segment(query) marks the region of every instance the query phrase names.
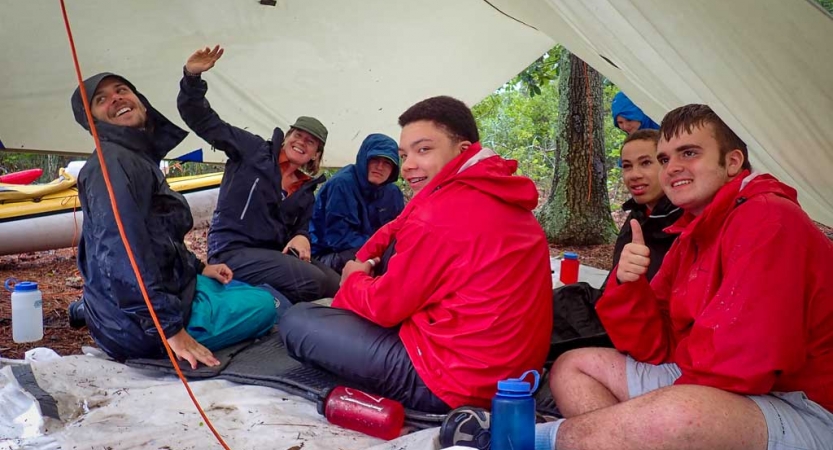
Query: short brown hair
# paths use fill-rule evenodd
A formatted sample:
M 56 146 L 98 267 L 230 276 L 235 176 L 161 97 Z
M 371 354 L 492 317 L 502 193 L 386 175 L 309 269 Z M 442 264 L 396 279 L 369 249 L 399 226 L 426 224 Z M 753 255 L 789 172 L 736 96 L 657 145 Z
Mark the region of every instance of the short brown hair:
M 309 175 L 317 175 L 320 169 L 320 165 L 323 160 L 324 147 L 325 147 L 324 143 L 317 139 L 318 141 L 318 148 L 316 154 L 317 157 L 312 158 L 308 163 L 301 167 L 302 170 Z M 286 134 L 285 139 L 292 135 L 296 130 L 295 128 L 290 128 L 289 132 Z
M 628 135 L 624 141 L 623 146 L 628 143 L 634 141 L 643 140 L 652 142 L 656 145 L 658 143 L 660 135 L 659 131 L 654 129 L 640 129 Z
M 438 96 L 424 100 L 413 105 L 400 116 L 398 121 L 400 126 L 404 127 L 411 123 L 424 120 L 432 122 L 444 130 L 454 142 L 468 141 L 474 143 L 479 141 L 479 134 L 475 120 L 471 111 L 462 101 L 448 96 Z
M 719 161 L 720 166 L 725 166 L 725 155 L 735 149 L 741 150 L 744 158 L 742 169 L 751 170 L 751 164 L 749 160 L 747 146 L 718 116 L 709 106 L 700 104 L 690 104 L 675 109 L 666 114 L 662 121 L 660 132 L 663 139 L 668 140 L 685 132 L 690 134 L 693 128 L 703 127 L 707 124 L 711 124 L 714 137 L 718 144 L 721 157 Z

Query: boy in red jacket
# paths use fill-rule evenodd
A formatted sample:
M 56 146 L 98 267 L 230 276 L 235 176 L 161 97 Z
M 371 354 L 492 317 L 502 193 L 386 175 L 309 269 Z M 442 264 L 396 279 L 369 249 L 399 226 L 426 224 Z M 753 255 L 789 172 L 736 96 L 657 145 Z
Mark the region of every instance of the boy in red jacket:
M 433 97 L 414 105 L 398 118 L 402 129 L 399 146 L 402 176 L 409 184 L 415 195 L 398 217 L 377 231 L 343 270 L 341 287 L 331 308 L 312 304 L 296 304 L 283 316 L 279 328 L 291 356 L 322 368 L 377 394 L 392 398 L 420 411 L 441 412 L 463 405 L 486 406 L 495 393 L 497 381 L 543 367 L 552 330 L 551 277 L 548 247 L 544 233 L 532 213 L 538 201 L 537 189 L 529 178 L 514 175 L 518 164 L 480 146 L 476 124 L 468 106 L 450 97 Z M 374 267 L 391 244 L 395 251 L 384 274 L 374 274 Z
M 566 419 L 537 426 L 536 449 L 649 449 L 672 448 L 699 449 L 833 449 L 833 277 L 825 273 L 833 264 L 833 246 L 797 204 L 796 191 L 768 175 L 751 173 L 746 146 L 707 105 L 688 105 L 667 113 L 662 123 L 657 159 L 662 166 L 660 178 L 667 197 L 686 212 L 668 231 L 681 233 L 650 285 L 645 278 L 650 256 L 637 223 L 633 223 L 633 241 L 627 245 L 596 309 L 617 350 L 590 348 L 566 353 L 555 362 L 550 383 L 556 402 Z

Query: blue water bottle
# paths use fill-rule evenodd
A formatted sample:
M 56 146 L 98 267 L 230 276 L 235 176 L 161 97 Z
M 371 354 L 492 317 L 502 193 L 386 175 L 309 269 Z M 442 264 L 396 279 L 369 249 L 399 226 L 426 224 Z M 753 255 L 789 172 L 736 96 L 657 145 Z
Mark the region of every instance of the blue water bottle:
M 532 395 L 538 387 L 540 379 L 539 373 L 535 370 L 526 371 L 520 378 L 512 378 L 498 382 L 497 386 L 498 390 L 492 401 L 491 432 L 491 450 L 534 450 L 535 416 L 536 404 Z M 523 380 L 530 374 L 534 375 L 534 384 L 530 389 L 530 383 Z

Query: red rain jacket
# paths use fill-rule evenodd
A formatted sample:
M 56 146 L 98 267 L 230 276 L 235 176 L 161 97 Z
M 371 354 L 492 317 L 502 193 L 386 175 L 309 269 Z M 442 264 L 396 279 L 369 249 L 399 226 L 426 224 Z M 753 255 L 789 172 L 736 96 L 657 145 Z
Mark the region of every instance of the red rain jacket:
M 768 175 L 749 175 L 745 172 L 722 188 L 711 203 L 698 218 L 687 214 L 666 230 L 681 235 L 667 254 L 659 272 L 649 285 L 643 276 L 636 282 L 619 285 L 614 275 L 596 309 L 616 348 L 637 360 L 654 364 L 673 362 L 679 365 L 682 373 L 677 383 L 709 386 L 740 394 L 757 395 L 773 392 L 804 391 L 810 399 L 833 411 L 833 275 L 833 244 L 815 225 L 798 205 L 796 191 Z
M 528 369 L 541 369 L 548 351 L 552 324 L 552 286 L 548 245 L 544 233 L 531 211 L 537 205 L 538 193 L 532 181 L 525 177 L 513 176 L 518 163 L 498 157 L 494 152 L 475 144 L 447 165 L 406 207 L 399 217 L 380 229 L 358 253 L 357 258 L 363 261 L 381 255 L 394 238 L 396 251 L 384 276 L 372 277 L 358 271 L 347 278 L 334 299 L 333 306 L 350 310 L 385 328 L 401 325 L 399 334 L 418 374 L 432 392 L 453 408 L 466 404 L 487 407 L 496 390 L 496 381 L 519 376 Z

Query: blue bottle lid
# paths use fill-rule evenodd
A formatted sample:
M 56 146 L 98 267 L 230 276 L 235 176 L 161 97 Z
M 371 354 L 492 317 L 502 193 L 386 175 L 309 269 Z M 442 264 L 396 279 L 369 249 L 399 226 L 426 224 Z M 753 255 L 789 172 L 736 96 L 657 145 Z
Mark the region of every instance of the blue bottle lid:
M 38 289 L 38 285 L 36 282 L 32 282 L 28 281 L 20 282 L 15 278 L 12 277 L 5 280 L 4 286 L 6 290 L 10 292 L 21 291 L 35 291 Z
M 15 284 L 14 289 L 15 292 L 32 291 L 38 291 L 38 286 L 37 282 L 23 281 Z
M 497 386 L 499 393 L 502 394 L 514 397 L 529 396 L 538 388 L 540 377 L 539 373 L 535 370 L 531 370 L 526 372 L 518 378 L 514 378 L 498 381 Z M 534 386 L 531 386 L 529 382 L 523 381 L 529 374 L 533 374 L 534 378 Z
M 563 259 L 574 260 L 578 260 L 578 254 L 573 252 L 565 252 L 563 258 Z

